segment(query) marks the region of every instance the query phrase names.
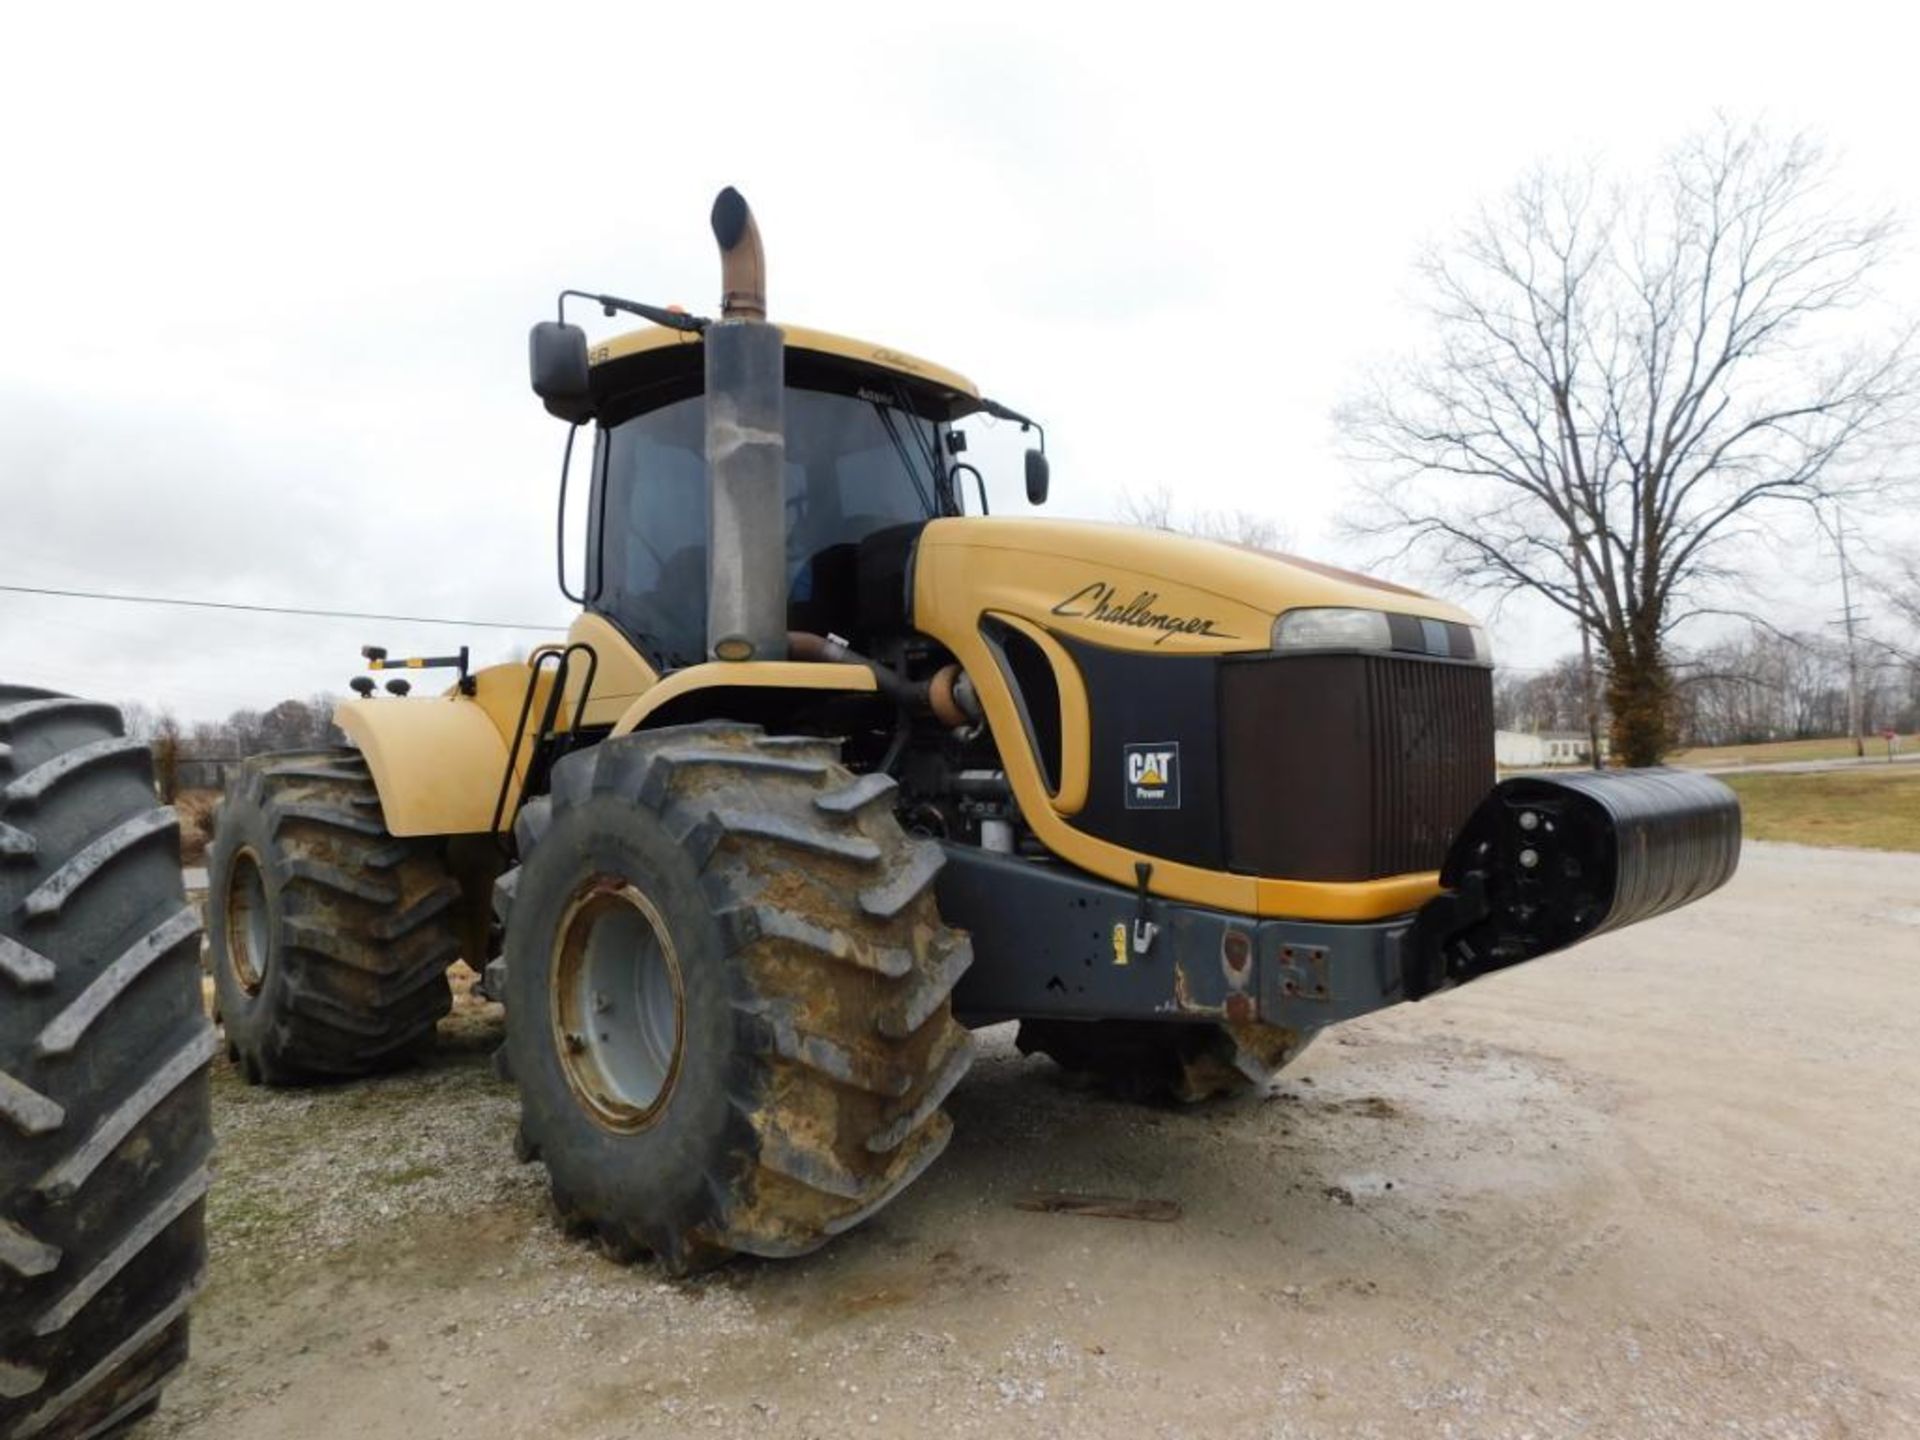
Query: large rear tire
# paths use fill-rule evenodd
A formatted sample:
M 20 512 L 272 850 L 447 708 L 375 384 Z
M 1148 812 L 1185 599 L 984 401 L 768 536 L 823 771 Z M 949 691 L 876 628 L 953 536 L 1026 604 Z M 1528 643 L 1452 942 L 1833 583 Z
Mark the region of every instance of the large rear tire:
M 940 1106 L 971 1060 L 971 1036 L 951 1018 L 951 987 L 972 959 L 967 938 L 941 924 L 931 886 L 944 858 L 937 844 L 909 839 L 894 817 L 891 780 L 847 772 L 832 741 L 770 738 L 752 727 L 702 724 L 616 738 L 556 765 L 551 796 L 527 806 L 517 827 L 524 863 L 501 882 L 506 928 L 507 1059 L 522 1098 L 521 1154 L 546 1163 L 560 1220 L 623 1258 L 647 1251 L 677 1274 L 720 1262 L 736 1251 L 777 1258 L 808 1253 L 889 1203 L 945 1149 L 952 1125 Z
M 220 809 L 209 857 L 208 931 L 218 1007 L 231 1051 L 250 1083 L 359 1076 L 404 1063 L 431 1043 L 438 1022 L 452 1007 L 446 970 L 460 954 L 459 885 L 449 870 L 444 840 L 394 838 L 387 830 L 365 760 L 355 751 L 340 749 L 258 756 L 246 761 Z
M 148 750 L 124 736 L 117 710 L 37 690 L 0 685 L 0 1438 L 93 1436 L 149 1408 L 186 1353 L 189 1305 L 205 1269 L 203 1206 L 212 1147 L 207 1069 L 217 1045 L 201 999 L 197 914 L 184 901 L 174 812 L 156 805 Z
M 1311 1037 L 1256 1022 L 1233 1024 L 1198 1022 L 1024 1020 L 1017 1031 L 1016 1045 L 1021 1054 L 1044 1054 L 1070 1073 L 1086 1076 L 1123 1098 L 1143 1102 L 1172 1100 L 1187 1104 L 1254 1093 L 1262 1088 L 1303 1051 Z

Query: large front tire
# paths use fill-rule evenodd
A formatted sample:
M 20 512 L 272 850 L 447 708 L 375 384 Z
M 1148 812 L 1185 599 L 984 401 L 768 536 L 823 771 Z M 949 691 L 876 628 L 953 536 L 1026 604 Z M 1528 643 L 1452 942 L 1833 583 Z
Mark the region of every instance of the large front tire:
M 117 710 L 41 691 L 0 685 L 0 1438 L 98 1435 L 151 1405 L 187 1352 L 187 1311 L 206 1267 L 203 1214 L 212 1145 L 207 1071 L 216 1043 L 201 1002 L 197 913 L 184 901 L 175 817 L 156 803 L 147 747 L 124 737 Z
M 305 1079 L 357 1077 L 405 1062 L 431 1043 L 438 1022 L 452 1007 L 446 970 L 460 954 L 459 885 L 450 872 L 443 840 L 399 839 L 388 833 L 364 758 L 341 749 L 259 756 L 246 761 L 221 806 L 209 858 L 208 931 L 218 1007 L 230 1048 L 248 1081 L 281 1084 Z
M 680 1274 L 742 1252 L 777 1258 L 810 1252 L 887 1204 L 945 1149 L 952 1127 L 940 1105 L 969 1064 L 972 1039 L 951 1017 L 950 989 L 972 958 L 968 940 L 940 923 L 931 885 L 944 857 L 935 843 L 908 839 L 892 814 L 892 781 L 844 770 L 831 741 L 775 739 L 747 726 L 697 725 L 617 738 L 558 764 L 550 798 L 530 804 L 517 827 L 524 863 L 505 879 L 507 1056 L 522 1098 L 522 1153 L 546 1163 L 560 1219 L 622 1257 L 647 1251 Z

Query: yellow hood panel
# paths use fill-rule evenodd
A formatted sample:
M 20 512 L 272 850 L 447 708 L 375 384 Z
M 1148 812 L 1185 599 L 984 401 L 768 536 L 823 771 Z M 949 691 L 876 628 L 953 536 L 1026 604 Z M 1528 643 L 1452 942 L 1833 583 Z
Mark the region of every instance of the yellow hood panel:
M 916 561 L 914 611 L 918 628 L 950 644 L 955 629 L 972 630 L 982 610 L 995 609 L 1026 615 L 1051 629 L 1104 646 L 1189 654 L 1266 650 L 1274 618 L 1289 608 L 1347 605 L 1472 624 L 1475 618 L 1460 608 L 1401 587 L 1279 554 L 1195 537 L 1098 522 L 1024 518 L 979 517 L 933 520 L 922 533 Z

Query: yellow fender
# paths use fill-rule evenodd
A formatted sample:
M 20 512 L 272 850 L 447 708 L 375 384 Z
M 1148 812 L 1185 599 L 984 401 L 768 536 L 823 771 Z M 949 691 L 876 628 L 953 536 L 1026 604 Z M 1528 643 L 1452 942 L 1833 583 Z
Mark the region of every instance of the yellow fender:
M 398 836 L 481 834 L 489 831 L 530 674 L 526 664 L 502 664 L 475 672 L 475 694 L 469 698 L 455 689 L 437 697 L 416 699 L 351 699 L 336 706 L 334 721 L 366 758 L 390 832 Z M 661 681 L 624 660 L 620 650 L 594 634 L 613 662 L 604 661 L 585 715 L 588 723 L 605 723 L 618 715 L 613 734 L 628 734 L 676 698 L 698 690 L 726 687 L 873 692 L 877 687 L 870 671 L 861 665 L 788 662 L 707 663 L 681 670 Z M 531 748 L 521 745 L 506 813 L 514 813 Z M 532 724 L 542 714 L 553 673 L 547 670 L 530 711 Z M 563 720 L 575 697 L 562 706 Z
M 366 758 L 389 830 L 396 836 L 483 834 L 490 828 L 528 678 L 527 665 L 510 663 L 486 668 L 474 674 L 475 695 L 469 698 L 455 689 L 437 697 L 414 699 L 351 699 L 336 706 L 334 721 Z M 512 813 L 528 757 L 523 745 L 507 813 Z M 533 708 L 536 720 L 551 682 L 551 672 L 545 673 Z
M 879 688 L 871 671 L 864 665 L 783 661 L 713 662 L 681 669 L 655 685 L 630 706 L 612 728 L 614 737 L 630 733 L 671 701 L 696 690 L 730 687 L 874 692 Z

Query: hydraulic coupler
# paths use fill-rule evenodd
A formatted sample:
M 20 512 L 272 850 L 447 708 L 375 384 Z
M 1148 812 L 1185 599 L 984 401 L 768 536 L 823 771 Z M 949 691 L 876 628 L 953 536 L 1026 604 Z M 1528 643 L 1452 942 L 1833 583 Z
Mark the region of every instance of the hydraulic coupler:
M 1577 941 L 1676 909 L 1710 893 L 1734 874 L 1740 853 L 1739 801 L 1728 787 L 1703 774 L 1667 769 L 1512 777 L 1491 790 L 1455 838 L 1441 870 L 1443 893 L 1420 911 L 1404 955 L 1403 992 L 1408 999 L 1570 946 Z

